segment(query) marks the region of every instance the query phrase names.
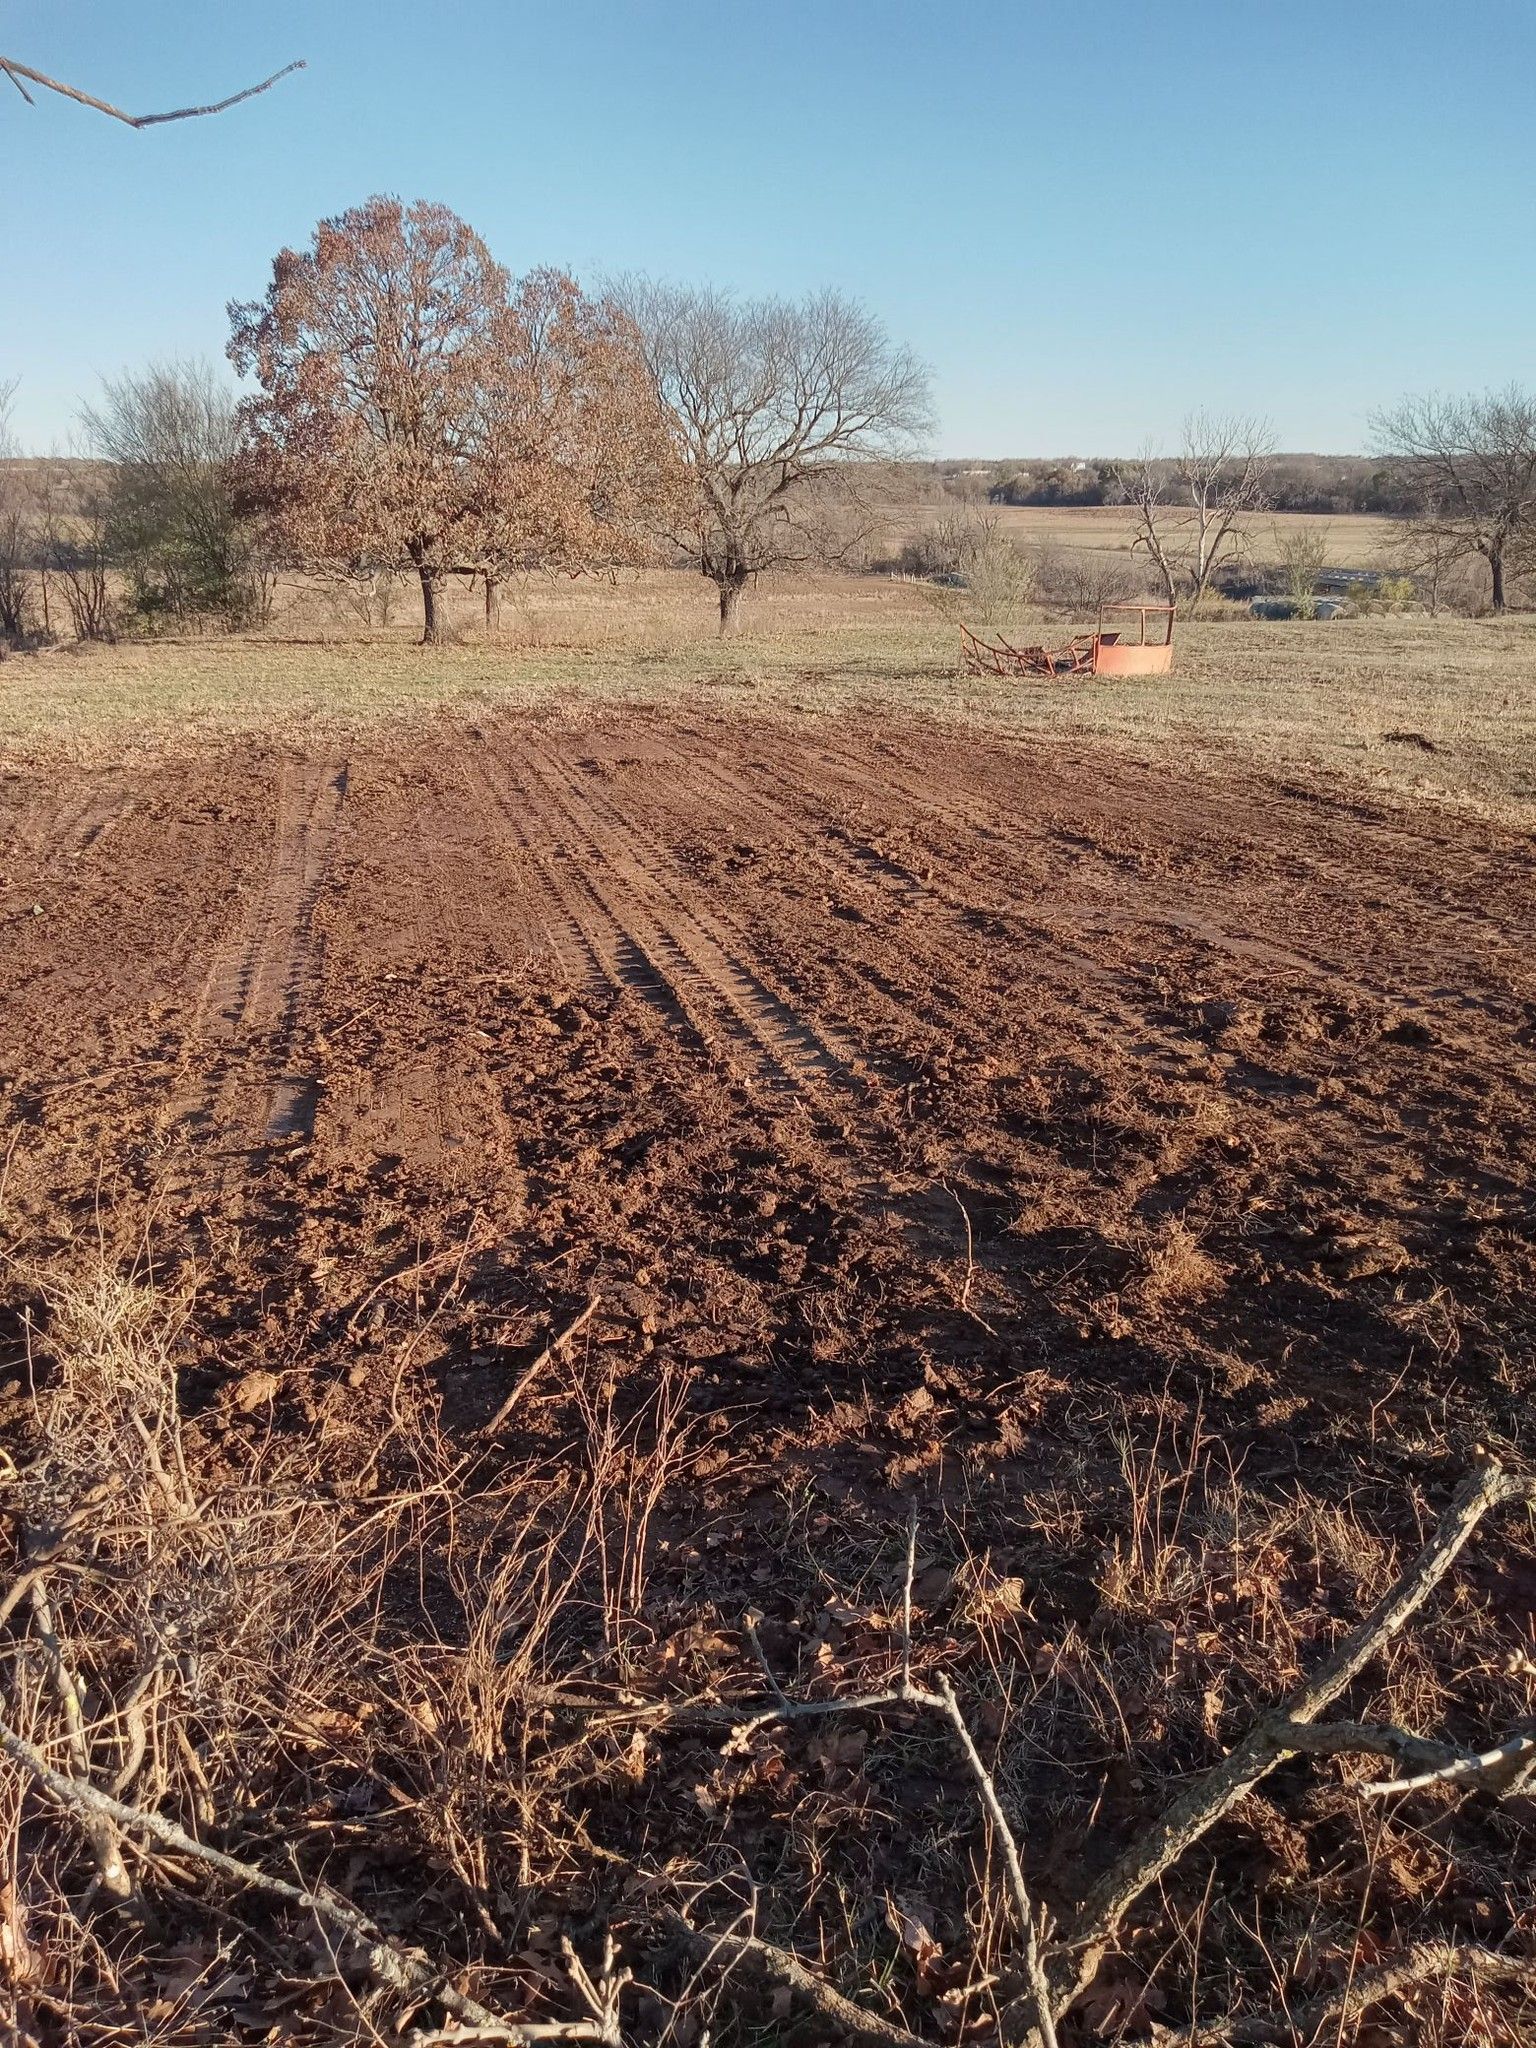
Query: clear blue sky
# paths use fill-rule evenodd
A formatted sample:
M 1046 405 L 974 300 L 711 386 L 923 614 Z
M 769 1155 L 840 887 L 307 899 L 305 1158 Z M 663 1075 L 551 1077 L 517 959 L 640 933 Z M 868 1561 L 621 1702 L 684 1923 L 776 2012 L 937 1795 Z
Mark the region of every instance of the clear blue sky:
M 1370 409 L 1409 390 L 1536 382 L 1535 0 L 699 0 L 264 0 L 14 0 L 0 8 L 0 50 L 139 112 L 220 96 L 301 55 L 310 69 L 219 119 L 136 132 L 44 95 L 32 111 L 0 80 L 0 377 L 20 374 L 19 426 L 34 448 L 62 439 L 99 376 L 156 356 L 222 352 L 226 299 L 260 295 L 275 250 L 375 190 L 442 200 L 462 213 L 512 269 L 558 262 L 587 280 L 623 268 L 777 294 L 833 284 L 859 296 L 933 365 L 940 420 L 934 453 L 1124 452 L 1172 435 L 1193 404 L 1266 413 L 1286 448 L 1358 449 Z

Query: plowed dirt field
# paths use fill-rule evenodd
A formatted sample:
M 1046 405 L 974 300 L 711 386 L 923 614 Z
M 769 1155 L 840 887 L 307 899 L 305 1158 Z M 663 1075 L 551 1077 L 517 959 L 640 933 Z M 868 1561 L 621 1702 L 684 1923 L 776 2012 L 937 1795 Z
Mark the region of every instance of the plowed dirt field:
M 1529 1114 L 1536 1059 L 1531 843 L 1441 815 L 1381 811 L 1104 756 L 854 723 L 784 725 L 636 714 L 460 725 L 305 754 L 257 747 L 114 773 L 15 774 L 2 783 L 0 1080 L 9 1128 L 8 1227 L 36 1255 L 81 1229 L 137 1230 L 163 1266 L 191 1260 L 227 1313 L 200 1384 L 212 1416 L 226 1384 L 258 1363 L 278 1373 L 277 1403 L 363 1402 L 364 1363 L 409 1324 L 462 1425 L 492 1413 L 529 1346 L 600 1295 L 582 1344 L 649 1373 L 673 1361 L 716 1426 L 745 1447 L 708 1511 L 737 1514 L 769 1470 L 863 1499 L 921 1473 L 961 1485 L 1072 1442 L 1082 1412 L 1182 1384 L 1260 1480 L 1349 1440 L 1385 1480 L 1422 1445 L 1507 1437 L 1523 1400 L 1534 1316 Z
M 1481 824 L 1098 751 L 832 718 L 774 721 L 633 710 L 428 725 L 0 780 L 1 1419 L 24 1459 L 62 1413 L 83 1443 L 69 1598 L 81 1604 L 154 1563 L 141 1542 L 117 1579 L 89 1545 L 114 1477 L 94 1465 L 138 1293 L 92 1293 L 91 1269 L 152 1276 L 180 1414 L 173 1457 L 210 1505 L 166 1527 L 237 1526 L 237 1600 L 200 1623 L 196 1571 L 154 1596 L 214 1637 L 197 1678 L 244 1628 L 228 1712 L 197 1693 L 183 1754 L 284 1871 L 299 1859 L 520 2010 L 549 1986 L 539 1927 L 618 1925 L 647 1982 L 675 1985 L 644 1902 L 671 1886 L 705 1926 L 752 1923 L 946 2041 L 997 2038 L 951 2016 L 1004 1980 L 974 1959 L 1000 1952 L 969 1778 L 929 1740 L 884 1724 L 764 1733 L 747 1754 L 689 1703 L 761 1699 L 760 1659 L 802 1693 L 841 1700 L 891 1684 L 897 1651 L 957 1679 L 1027 1843 L 1031 1884 L 1055 1914 L 1353 1626 L 1409 1557 L 1481 1446 L 1527 1461 L 1536 1279 L 1530 1116 L 1536 1057 L 1533 844 Z M 1530 1927 L 1529 1802 L 1363 1806 L 1325 1760 L 1274 1773 L 1148 1896 L 1060 2038 L 1086 2042 L 1273 2000 L 1338 1993 L 1362 1956 Z M 1351 1710 L 1483 1747 L 1528 1720 L 1536 1651 L 1536 1566 L 1509 1513 L 1352 1694 Z M 75 1630 L 111 1684 L 135 1667 L 117 1620 Z M 941 1930 L 893 1951 L 893 1898 Z M 289 1969 L 314 2005 L 331 1962 Z M 140 1489 L 180 1499 L 159 1462 Z

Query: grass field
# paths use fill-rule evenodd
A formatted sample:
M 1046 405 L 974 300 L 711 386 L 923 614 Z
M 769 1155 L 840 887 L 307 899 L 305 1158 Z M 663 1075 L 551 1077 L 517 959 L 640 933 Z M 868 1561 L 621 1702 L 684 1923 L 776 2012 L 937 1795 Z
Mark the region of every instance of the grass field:
M 1177 673 L 1169 681 L 991 682 L 958 674 L 956 629 L 922 586 L 880 579 L 829 576 L 768 582 L 747 601 L 744 636 L 724 645 L 714 636 L 710 591 L 700 578 L 655 573 L 615 583 L 531 582 L 488 643 L 469 596 L 459 598 L 462 645 L 423 651 L 408 591 L 388 629 L 341 620 L 330 601 L 289 599 L 271 635 L 98 647 L 10 661 L 0 671 L 0 748 L 14 758 L 62 750 L 82 759 L 250 731 L 333 729 L 475 703 L 514 709 L 563 703 L 638 704 L 694 700 L 712 707 L 811 719 L 851 709 L 924 716 L 1003 734 L 1093 737 L 1121 749 L 1244 760 L 1268 774 L 1312 773 L 1366 785 L 1386 797 L 1443 801 L 1519 826 L 1536 822 L 1536 620 L 1388 617 L 1301 624 L 1219 619 L 1180 627 Z M 1040 621 L 1035 631 L 1050 642 L 1066 638 L 1074 621 Z
M 1131 516 L 1124 507 L 1059 507 L 978 504 L 975 511 L 998 520 L 1004 532 L 1022 547 L 1056 549 L 1073 553 L 1123 555 L 1129 552 L 1133 532 Z M 1326 534 L 1326 561 L 1331 566 L 1371 569 L 1380 567 L 1400 527 L 1389 519 L 1363 514 L 1314 515 L 1280 512 L 1263 514 L 1252 524 L 1251 545 L 1259 560 L 1277 555 L 1274 539 L 1302 529 Z M 932 524 L 955 506 L 895 504 L 881 508 L 881 529 L 897 541 Z

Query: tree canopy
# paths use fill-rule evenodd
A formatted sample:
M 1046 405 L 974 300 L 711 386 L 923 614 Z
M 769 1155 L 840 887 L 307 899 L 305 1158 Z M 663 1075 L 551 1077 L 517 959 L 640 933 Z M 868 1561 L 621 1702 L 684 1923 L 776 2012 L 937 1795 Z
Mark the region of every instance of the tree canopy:
M 260 387 L 242 406 L 244 498 L 264 517 L 276 547 L 293 561 L 320 566 L 411 567 L 421 580 L 426 641 L 442 639 L 441 585 L 455 571 L 498 579 L 519 566 L 577 569 L 639 559 L 678 474 L 669 428 L 647 377 L 634 330 L 617 310 L 591 302 L 560 272 L 537 271 L 516 287 L 473 230 L 443 205 L 378 197 L 318 226 L 310 249 L 280 253 L 264 300 L 231 306 L 231 361 Z

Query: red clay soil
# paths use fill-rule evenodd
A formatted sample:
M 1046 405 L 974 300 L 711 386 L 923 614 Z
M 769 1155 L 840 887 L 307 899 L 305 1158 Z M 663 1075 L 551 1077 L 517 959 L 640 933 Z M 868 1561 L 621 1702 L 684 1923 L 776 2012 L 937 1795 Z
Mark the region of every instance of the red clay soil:
M 579 726 L 531 720 L 303 757 L 262 749 L 155 769 L 4 782 L 0 1074 L 12 1137 L 7 1199 L 33 1254 L 105 1211 L 146 1217 L 161 1261 L 188 1247 L 227 1278 L 238 1323 L 243 1271 L 262 1291 L 259 1333 L 303 1382 L 323 1383 L 349 1348 L 337 1335 L 381 1277 L 469 1244 L 469 1276 L 431 1347 L 465 1419 L 496 1399 L 505 1354 L 601 1291 L 595 1343 L 633 1338 L 697 1366 L 779 1468 L 809 1452 L 819 1477 L 865 1487 L 915 1457 L 984 1457 L 1040 1400 L 1198 1377 L 1211 1413 L 1266 1466 L 1368 1429 L 1389 1467 L 1430 1404 L 1485 1441 L 1515 1428 L 1531 1328 L 1530 1092 L 1536 1073 L 1532 847 L 1478 827 L 1053 750 L 837 724 L 798 729 L 632 715 Z M 872 1412 L 830 1457 L 828 1411 L 868 1397 Z M 916 1389 L 938 1397 L 915 1430 L 896 1420 Z
M 1025 1581 L 1032 1625 L 1090 1618 L 1115 1488 L 1084 1446 L 1196 1411 L 1258 1498 L 1353 1499 L 1387 1531 L 1413 1532 L 1412 1488 L 1439 1502 L 1476 1443 L 1527 1451 L 1536 1270 L 1529 1117 L 1536 1076 L 1536 862 L 1530 841 L 1473 823 L 1091 753 L 850 721 L 776 725 L 634 711 L 591 720 L 497 719 L 298 753 L 274 746 L 115 772 L 0 781 L 0 1097 L 9 1131 L 2 1216 L 30 1260 L 86 1232 L 196 1274 L 202 1308 L 188 1335 L 187 1403 L 206 1433 L 334 1427 L 386 1410 L 405 1340 L 461 1432 L 489 1418 L 546 1336 L 602 1297 L 577 1346 L 636 1404 L 669 1373 L 709 1454 L 665 1503 L 656 1570 L 681 1605 L 707 1597 L 721 1616 L 815 1588 L 815 1568 L 786 1562 L 787 1501 L 803 1534 L 902 1524 L 908 1493 Z M 562 1455 L 579 1437 L 579 1413 L 535 1388 L 518 1429 Z M 1513 1629 L 1532 1632 L 1530 1577 L 1502 1588 Z M 1131 1778 L 1097 1794 L 1096 1825 L 1136 1805 Z M 277 1376 L 256 1413 L 231 1394 L 254 1369 Z M 1050 1493 L 1077 1506 L 1051 1523 L 1020 1506 Z

